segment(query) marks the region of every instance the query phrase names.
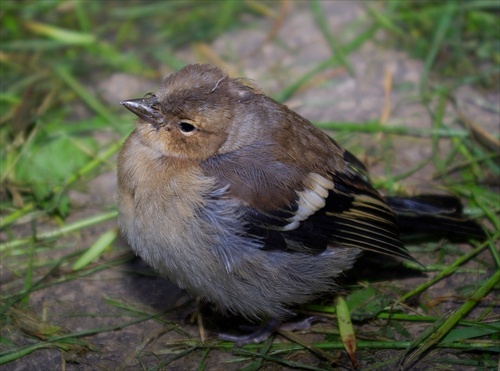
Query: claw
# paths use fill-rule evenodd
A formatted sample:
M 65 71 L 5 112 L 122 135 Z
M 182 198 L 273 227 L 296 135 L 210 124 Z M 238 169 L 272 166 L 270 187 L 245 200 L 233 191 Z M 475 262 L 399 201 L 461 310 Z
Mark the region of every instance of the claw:
M 318 316 L 309 316 L 299 320 L 286 322 L 283 323 L 275 319 L 271 319 L 259 326 L 238 326 L 239 329 L 250 333 L 243 335 L 236 335 L 225 333 L 219 333 L 217 337 L 221 340 L 234 342 L 236 347 L 241 347 L 247 344 L 254 343 L 259 343 L 264 341 L 268 338 L 275 332 L 282 330 L 287 331 L 305 331 L 310 329 L 313 323 L 321 321 L 324 322 L 325 318 Z
M 280 321 L 275 319 L 271 319 L 264 324 L 260 326 L 255 326 L 253 331 L 249 334 L 245 335 L 233 335 L 225 333 L 218 333 L 218 339 L 222 340 L 234 342 L 236 347 L 241 347 L 247 344 L 254 343 L 259 343 L 265 340 L 280 328 Z
M 324 322 L 327 320 L 323 317 L 319 316 L 315 315 L 317 316 L 310 316 L 306 317 L 301 320 L 286 322 L 282 324 L 279 328 L 279 330 L 290 331 L 306 331 L 310 329 L 315 322 Z

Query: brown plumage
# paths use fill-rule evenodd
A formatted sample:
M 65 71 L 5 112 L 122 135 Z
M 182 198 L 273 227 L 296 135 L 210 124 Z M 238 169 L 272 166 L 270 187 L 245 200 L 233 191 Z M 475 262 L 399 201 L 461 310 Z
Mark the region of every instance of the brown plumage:
M 133 250 L 160 273 L 195 295 L 206 299 L 224 310 L 252 318 L 270 317 L 281 319 L 291 315 L 290 306 L 306 302 L 326 291 L 335 290 L 334 278 L 351 267 L 363 249 L 410 258 L 400 241 L 397 216 L 370 184 L 362 163 L 304 118 L 268 97 L 245 80 L 231 78 L 215 67 L 208 65 L 190 65 L 167 78 L 156 94 L 121 103 L 139 117 L 136 128 L 126 141 L 120 153 L 118 168 L 120 226 Z M 409 215 L 407 204 L 399 205 L 393 198 L 392 203 Z M 470 231 L 480 235 L 480 229 L 472 222 Z

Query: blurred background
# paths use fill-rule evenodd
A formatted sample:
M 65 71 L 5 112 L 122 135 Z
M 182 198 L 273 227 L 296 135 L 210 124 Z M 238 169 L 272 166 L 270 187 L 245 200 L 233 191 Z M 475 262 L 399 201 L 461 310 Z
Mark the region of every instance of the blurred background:
M 498 299 L 492 292 L 499 281 L 498 235 L 499 231 L 500 29 L 498 1 L 483 0 L 426 2 L 416 1 L 191 1 L 187 0 L 165 1 L 0 1 L 0 181 L 1 325 L 0 362 L 10 369 L 164 368 L 207 369 L 328 368 L 332 365 L 351 367 L 334 321 L 298 339 L 276 337 L 273 342 L 234 350 L 229 342 L 200 343 L 197 326 L 180 326 L 172 311 L 186 302 L 185 294 L 153 274 L 129 253 L 116 228 L 116 155 L 124 139 L 133 129 L 135 118 L 118 103 L 156 91 L 164 77 L 190 63 L 215 63 L 231 75 L 250 78 L 267 93 L 323 128 L 368 165 L 376 186 L 385 194 L 450 193 L 463 198 L 467 214 L 485 224 L 492 238 L 484 244 L 456 245 L 445 242 L 408 246 L 413 255 L 429 268 L 425 273 L 408 263 L 412 274 L 348 285 L 346 292 L 358 335 L 358 361 L 363 368 L 383 368 L 418 359 L 425 367 L 497 367 L 500 324 Z M 326 314 L 335 310 L 330 301 L 306 309 Z M 393 305 L 407 322 L 386 322 Z M 429 334 L 441 331 L 444 335 L 435 342 Z M 481 305 L 467 307 L 470 297 Z M 459 322 L 468 315 L 469 325 Z M 446 339 L 450 327 L 456 333 Z

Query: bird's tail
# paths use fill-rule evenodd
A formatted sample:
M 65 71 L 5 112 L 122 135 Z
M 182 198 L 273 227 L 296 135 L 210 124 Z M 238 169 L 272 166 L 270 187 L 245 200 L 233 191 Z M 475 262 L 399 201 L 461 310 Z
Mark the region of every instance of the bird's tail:
M 401 235 L 404 238 L 446 238 L 453 241 L 462 241 L 470 239 L 484 240 L 487 236 L 484 230 L 479 224 L 463 215 L 463 207 L 459 199 L 453 196 L 433 195 L 421 195 L 412 197 L 387 197 L 386 201 L 395 212 L 397 216 Z

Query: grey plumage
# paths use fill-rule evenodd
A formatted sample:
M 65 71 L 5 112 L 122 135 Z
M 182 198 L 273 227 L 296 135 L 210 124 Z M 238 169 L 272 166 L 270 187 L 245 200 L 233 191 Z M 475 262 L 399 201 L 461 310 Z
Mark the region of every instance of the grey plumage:
M 319 294 L 336 289 L 335 278 L 351 267 L 363 250 L 410 258 L 400 241 L 397 216 L 372 186 L 361 162 L 304 118 L 268 97 L 244 80 L 230 78 L 217 68 L 207 65 L 191 65 L 168 77 L 158 92 L 141 99 L 121 102 L 139 117 L 136 128 L 126 141 L 119 155 L 118 172 L 120 227 L 134 251 L 157 271 L 194 295 L 205 298 L 221 309 L 253 319 L 265 317 L 283 319 L 291 315 L 290 306 L 310 301 Z M 412 217 L 412 213 L 405 209 L 404 217 Z M 456 223 L 459 214 L 449 214 Z

